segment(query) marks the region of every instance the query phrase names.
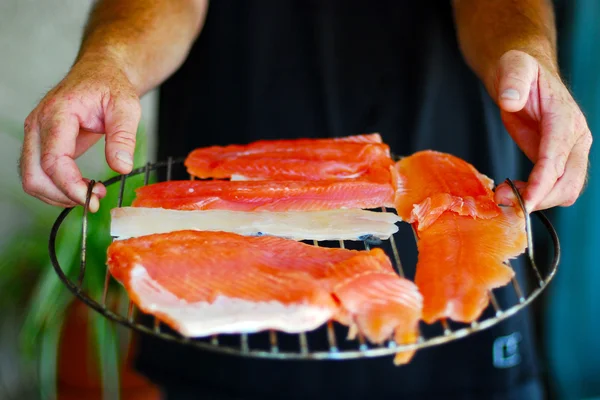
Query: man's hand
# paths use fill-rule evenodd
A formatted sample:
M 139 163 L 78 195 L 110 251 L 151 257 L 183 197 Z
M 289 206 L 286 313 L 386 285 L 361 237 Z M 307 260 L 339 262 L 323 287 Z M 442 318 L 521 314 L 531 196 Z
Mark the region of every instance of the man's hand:
M 452 0 L 458 39 L 465 61 L 480 78 L 500 108 L 505 126 L 510 134 L 534 165 L 527 183 L 519 182 L 517 186 L 524 197 L 528 212 L 558 206 L 568 206 L 574 203 L 582 190 L 586 179 L 588 159 L 592 138 L 581 111 L 560 78 L 557 65 L 556 46 L 557 41 L 552 0 Z M 513 194 L 509 187 L 503 184 L 496 189 L 496 201 L 505 204 L 513 202 Z
M 576 201 L 585 184 L 592 137 L 583 114 L 556 72 L 550 67 L 545 66 L 529 54 L 519 51 L 508 51 L 499 59 L 495 82 L 495 92 L 505 126 L 512 137 L 534 165 L 527 183 L 521 182 L 516 183 L 525 200 L 527 210 L 531 211 L 550 208 L 556 206 L 570 206 Z M 510 204 L 514 202 L 514 196 L 511 189 L 505 183 L 496 189 L 496 200 L 501 204 Z
M 92 62 L 80 61 L 60 83 L 46 95 L 25 121 L 25 135 L 20 165 L 23 188 L 27 193 L 53 205 L 68 207 L 85 203 L 89 181 L 83 177 L 74 161 L 104 135 L 106 140 L 105 150 L 107 163 L 114 171 L 125 174 L 132 170 L 135 137 L 141 114 L 140 102 L 135 90 L 123 72 L 112 63 L 101 61 Z M 99 207 L 99 201 L 106 193 L 106 189 L 98 183 L 94 188 L 89 210 L 95 212 Z
M 183 63 L 194 41 L 201 31 L 208 8 L 208 0 L 97 0 L 94 5 L 86 27 L 77 60 L 69 73 L 60 84 L 50 91 L 25 121 L 25 136 L 21 160 L 21 171 L 23 187 L 26 192 L 50 204 L 67 207 L 85 203 L 88 181 L 82 176 L 74 160 L 105 135 L 106 141 L 106 159 L 110 168 L 119 173 L 128 173 L 132 170 L 135 135 L 141 114 L 139 97 L 162 83 Z M 93 212 L 99 208 L 99 199 L 105 195 L 106 189 L 100 183 L 94 187 L 89 210 Z

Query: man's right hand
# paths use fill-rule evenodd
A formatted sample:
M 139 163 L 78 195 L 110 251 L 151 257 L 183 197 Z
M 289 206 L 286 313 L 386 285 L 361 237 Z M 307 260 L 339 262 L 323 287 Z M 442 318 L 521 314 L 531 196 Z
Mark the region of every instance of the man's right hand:
M 135 136 L 141 115 L 140 101 L 135 89 L 124 73 L 115 63 L 104 60 L 80 60 L 73 67 L 68 75 L 46 95 L 25 120 L 25 134 L 20 164 L 23 189 L 29 194 L 49 204 L 66 207 L 85 203 L 89 181 L 83 177 L 75 161 L 104 135 L 106 140 L 105 151 L 107 164 L 116 172 L 126 174 L 132 170 L 135 144 Z M 94 213 L 99 207 L 99 199 L 105 196 L 106 190 L 103 185 L 98 184 L 94 187 L 89 209 Z

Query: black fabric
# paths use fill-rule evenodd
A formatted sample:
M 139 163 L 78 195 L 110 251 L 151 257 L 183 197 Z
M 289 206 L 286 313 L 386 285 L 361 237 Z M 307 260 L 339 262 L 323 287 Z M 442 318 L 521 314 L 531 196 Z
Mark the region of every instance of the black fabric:
M 269 0 L 257 1 L 219 0 L 211 3 L 204 30 L 183 66 L 162 86 L 160 101 L 159 142 L 158 159 L 185 155 L 195 147 L 219 144 L 246 143 L 257 139 L 340 136 L 377 131 L 398 155 L 429 148 L 454 154 L 474 164 L 479 170 L 500 182 L 507 177 L 519 179 L 519 153 L 502 125 L 497 108 L 462 59 L 455 38 L 450 2 L 435 0 L 416 2 L 397 1 Z M 408 366 L 394 367 L 390 357 L 350 361 L 293 362 L 247 359 L 193 350 L 142 335 L 137 367 L 145 374 L 166 388 L 169 398 L 284 398 L 288 399 L 375 398 L 537 399 L 541 397 L 529 313 L 522 312 L 497 326 L 457 342 L 420 351 Z M 398 244 L 409 276 L 414 276 L 416 250 L 410 228 L 403 226 Z M 501 305 L 515 300 L 510 288 L 498 294 Z M 184 170 L 175 170 L 176 178 L 185 178 Z M 313 339 L 326 341 L 324 335 Z
M 454 400 L 479 400 L 483 399 L 490 400 L 524 400 L 544 398 L 544 392 L 540 389 L 540 385 L 535 379 L 506 389 L 493 392 L 487 390 L 473 391 L 467 395 L 463 390 L 457 393 L 452 393 L 445 391 L 440 392 L 430 391 L 425 395 L 411 395 L 399 397 L 395 396 L 383 397 L 376 393 L 371 397 L 363 397 L 361 398 L 378 399 L 389 398 L 407 400 L 435 399 Z M 223 396 L 223 394 L 208 393 L 204 391 L 200 394 L 197 388 L 179 385 L 174 385 L 166 388 L 163 399 L 168 400 L 239 400 L 246 397 L 232 396 Z M 290 398 L 283 395 L 272 398 L 285 399 Z M 353 399 L 359 397 L 351 396 L 346 398 Z M 302 397 L 308 399 L 313 397 Z

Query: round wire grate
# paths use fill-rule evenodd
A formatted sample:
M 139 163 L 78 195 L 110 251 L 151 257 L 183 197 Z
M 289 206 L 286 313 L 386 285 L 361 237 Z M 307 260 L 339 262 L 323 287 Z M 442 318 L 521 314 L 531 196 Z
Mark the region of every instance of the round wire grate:
M 526 253 L 520 256 L 526 259 L 532 284 L 527 286 L 518 281 L 528 281 L 526 276 L 515 276 L 508 287 L 512 287 L 513 302 L 502 307 L 493 291 L 489 291 L 490 305 L 478 320 L 470 324 L 461 324 L 443 320 L 433 325 L 421 324 L 419 340 L 415 344 L 398 345 L 392 341 L 379 345 L 368 343 L 360 334 L 354 339 L 339 340 L 340 333 L 348 332 L 348 328 L 331 321 L 324 326 L 312 332 L 292 335 L 274 331 L 251 334 L 223 335 L 194 339 L 181 336 L 153 317 L 141 313 L 128 298 L 128 310 L 122 313 L 110 306 L 111 302 L 108 298 L 110 284 L 114 281 L 106 268 L 103 294 L 96 299 L 84 290 L 86 272 L 86 247 L 88 232 L 88 217 L 87 208 L 95 182 L 91 181 L 88 189 L 86 205 L 82 212 L 80 260 L 78 279 L 70 279 L 61 266 L 57 256 L 57 236 L 61 227 L 74 208 L 63 209 L 52 227 L 49 240 L 49 254 L 55 270 L 61 280 L 73 294 L 87 305 L 110 320 L 141 333 L 155 336 L 165 340 L 210 351 L 243 356 L 277 359 L 349 359 L 390 355 L 407 350 L 414 350 L 446 343 L 488 328 L 515 314 L 527 306 L 545 289 L 556 273 L 560 257 L 560 246 L 557 234 L 547 217 L 540 211 L 533 213 L 549 235 L 552 243 L 553 255 L 543 269 L 538 268 L 535 258 L 531 218 L 527 214 L 526 223 L 528 246 Z M 166 181 L 171 179 L 173 167 L 182 164 L 183 159 L 169 158 L 166 162 L 150 163 L 127 174 L 113 177 L 102 183 L 110 190 L 117 186 L 119 191 L 116 207 L 122 207 L 127 179 L 133 176 L 144 174 L 144 185 L 148 184 L 151 172 L 166 168 Z M 374 243 L 366 239 L 362 244 L 366 250 L 374 246 L 381 246 L 388 254 L 400 276 L 405 276 L 394 235 L 388 241 Z M 524 205 L 519 193 L 511 181 L 506 180 L 515 193 L 523 211 Z M 153 318 L 153 324 L 141 323 L 138 317 Z M 339 241 L 336 247 L 346 247 L 346 243 Z M 314 245 L 321 245 L 314 240 Z

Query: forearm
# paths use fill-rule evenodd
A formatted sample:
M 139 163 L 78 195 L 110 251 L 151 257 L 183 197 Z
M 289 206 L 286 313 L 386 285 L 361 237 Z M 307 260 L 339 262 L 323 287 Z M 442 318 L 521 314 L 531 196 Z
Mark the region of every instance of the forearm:
M 455 20 L 460 47 L 466 61 L 473 70 L 482 80 L 490 92 L 494 96 L 495 69 L 498 61 L 503 54 L 510 50 L 521 50 L 536 58 L 539 62 L 552 72 L 557 73 L 556 48 L 556 34 L 553 10 L 551 0 L 453 0 Z
M 84 33 L 82 43 L 75 65 L 86 63 L 109 63 L 122 70 L 134 86 L 140 96 L 160 84 L 178 68 L 185 59 L 193 42 L 201 31 L 208 6 L 208 0 L 99 0 L 93 9 Z

